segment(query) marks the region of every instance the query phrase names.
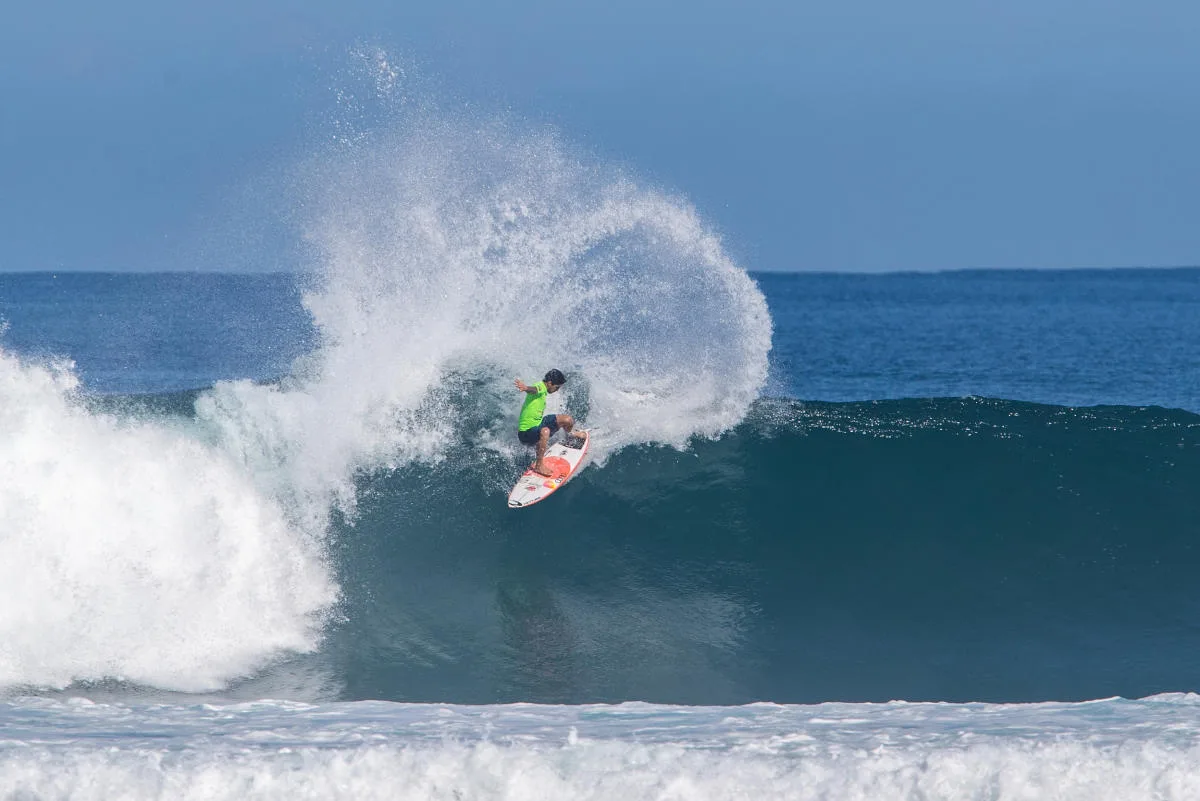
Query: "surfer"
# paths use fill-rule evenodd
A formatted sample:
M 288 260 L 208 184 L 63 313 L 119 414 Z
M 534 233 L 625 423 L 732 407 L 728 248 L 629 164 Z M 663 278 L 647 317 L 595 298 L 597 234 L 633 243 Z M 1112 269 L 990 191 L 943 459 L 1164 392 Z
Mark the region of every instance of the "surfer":
M 551 369 L 545 375 L 543 380 L 531 385 L 526 384 L 520 379 L 515 379 L 515 387 L 526 394 L 520 414 L 517 435 L 522 444 L 536 446 L 536 458 L 531 469 L 542 475 L 551 475 L 550 471 L 545 468 L 544 459 L 550 436 L 560 428 L 569 435 L 574 427 L 575 420 L 568 414 L 544 415 L 547 395 L 557 391 L 567 382 L 564 374 L 559 369 Z

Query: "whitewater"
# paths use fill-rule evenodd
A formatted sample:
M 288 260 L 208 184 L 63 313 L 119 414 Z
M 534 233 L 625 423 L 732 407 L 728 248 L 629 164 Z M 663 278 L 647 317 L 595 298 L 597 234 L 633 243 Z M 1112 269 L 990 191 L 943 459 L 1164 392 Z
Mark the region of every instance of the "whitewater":
M 364 58 L 365 77 L 386 108 L 369 124 L 340 124 L 272 189 L 296 243 L 296 275 L 0 275 L 0 700 L 0 798 L 31 798 L 1188 799 L 1200 792 L 1192 580 L 1200 461 L 1198 271 L 1110 274 L 778 279 L 747 273 L 691 203 L 574 148 L 554 130 L 443 108 L 406 94 L 403 72 L 376 51 Z M 513 377 L 535 378 L 553 365 L 571 377 L 558 402 L 597 432 L 593 464 L 543 508 L 510 512 L 502 499 L 527 456 L 513 437 Z
M 1193 797 L 1200 789 L 1195 697 L 1139 700 L 1028 706 L 922 704 L 710 707 L 666 707 L 643 704 L 555 707 L 517 704 L 500 707 L 389 704 L 376 702 L 316 706 L 276 702 L 218 706 L 154 707 L 109 706 L 81 700 L 0 706 L 0 721 L 10 737 L 0 755 L 0 791 L 13 798 L 327 799 L 332 798 L 466 799 L 721 799 L 750 797 L 804 799 L 1156 799 Z

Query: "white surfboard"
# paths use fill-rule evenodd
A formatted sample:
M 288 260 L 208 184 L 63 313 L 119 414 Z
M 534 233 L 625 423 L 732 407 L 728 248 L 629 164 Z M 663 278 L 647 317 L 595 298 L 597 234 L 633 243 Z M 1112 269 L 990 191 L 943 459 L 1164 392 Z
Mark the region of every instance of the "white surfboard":
M 526 470 L 511 491 L 508 500 L 508 508 L 522 508 L 543 500 L 561 487 L 576 474 L 587 453 L 589 438 L 587 432 L 576 432 L 549 446 L 544 457 L 545 466 L 553 475 L 545 476 L 534 472 L 531 467 Z

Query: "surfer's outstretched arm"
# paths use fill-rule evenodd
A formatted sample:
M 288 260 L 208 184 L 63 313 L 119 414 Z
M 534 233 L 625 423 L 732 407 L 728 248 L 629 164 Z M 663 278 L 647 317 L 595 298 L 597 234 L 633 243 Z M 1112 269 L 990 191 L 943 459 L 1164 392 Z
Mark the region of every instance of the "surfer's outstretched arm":
M 518 390 L 531 394 L 536 393 L 537 389 L 533 386 L 527 385 L 519 378 L 514 380 L 514 384 Z

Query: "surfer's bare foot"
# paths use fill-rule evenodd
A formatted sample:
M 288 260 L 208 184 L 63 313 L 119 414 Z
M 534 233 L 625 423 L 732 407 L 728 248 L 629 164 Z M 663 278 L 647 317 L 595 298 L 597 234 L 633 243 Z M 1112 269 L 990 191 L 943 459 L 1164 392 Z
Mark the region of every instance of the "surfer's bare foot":
M 549 477 L 553 475 L 552 471 L 547 470 L 545 466 L 534 463 L 530 468 L 536 473 L 543 476 Z

